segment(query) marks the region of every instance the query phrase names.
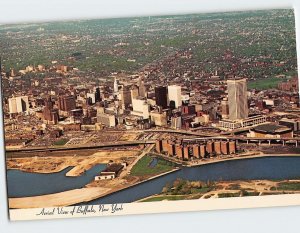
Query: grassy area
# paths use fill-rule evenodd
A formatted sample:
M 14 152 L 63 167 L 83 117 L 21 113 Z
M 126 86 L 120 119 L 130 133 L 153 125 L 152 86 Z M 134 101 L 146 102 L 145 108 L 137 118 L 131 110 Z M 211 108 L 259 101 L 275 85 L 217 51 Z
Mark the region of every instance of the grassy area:
M 283 183 L 279 183 L 277 189 L 278 190 L 282 191 L 283 190 L 299 191 L 300 191 L 300 182 L 281 182 Z
M 218 196 L 219 198 L 234 197 L 239 197 L 240 196 L 240 192 L 236 193 L 219 193 Z
M 54 142 L 53 145 L 58 146 L 62 146 L 66 144 L 69 140 L 67 139 L 61 139 L 59 140 Z
M 267 89 L 277 88 L 278 84 L 279 83 L 287 80 L 283 78 L 277 78 L 273 77 L 275 78 L 258 79 L 260 80 L 253 81 L 249 81 L 248 85 L 248 89 L 266 90 Z
M 242 190 L 241 193 L 242 196 L 258 196 L 259 194 L 259 192 L 254 191 L 250 191 Z
M 186 195 L 177 195 L 175 196 L 165 195 L 163 196 L 151 197 L 141 201 L 142 202 L 152 202 L 156 201 L 171 200 L 184 200 L 186 199 Z
M 131 171 L 131 175 L 135 176 L 154 175 L 166 172 L 172 170 L 175 166 L 175 164 L 171 162 L 158 158 L 156 159 L 158 160 L 156 166 L 150 167 L 149 165 L 153 159 L 154 158 L 148 155 L 147 155 L 143 157 L 142 157 L 133 167 Z

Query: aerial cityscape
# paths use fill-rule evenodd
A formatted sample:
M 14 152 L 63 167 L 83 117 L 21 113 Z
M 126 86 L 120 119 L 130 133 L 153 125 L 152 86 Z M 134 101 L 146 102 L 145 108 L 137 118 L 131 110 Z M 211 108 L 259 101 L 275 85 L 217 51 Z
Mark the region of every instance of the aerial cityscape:
M 300 113 L 294 12 L 290 9 L 270 10 L 127 18 L 85 20 L 4 25 L 0 25 L 2 99 L 5 139 L 9 208 L 16 209 L 106 203 L 117 203 L 250 196 L 300 193 Z

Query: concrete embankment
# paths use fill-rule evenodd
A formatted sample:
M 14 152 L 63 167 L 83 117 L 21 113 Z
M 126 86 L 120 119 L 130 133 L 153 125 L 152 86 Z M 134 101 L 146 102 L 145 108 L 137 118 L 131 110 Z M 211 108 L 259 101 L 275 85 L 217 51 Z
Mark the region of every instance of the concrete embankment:
M 96 188 L 88 188 L 76 189 L 58 193 L 38 196 L 31 197 L 13 198 L 9 198 L 9 208 L 16 209 L 34 208 L 53 207 L 66 206 L 73 205 L 77 203 L 90 201 L 98 198 L 110 190 L 106 188 L 100 188 L 94 187 Z

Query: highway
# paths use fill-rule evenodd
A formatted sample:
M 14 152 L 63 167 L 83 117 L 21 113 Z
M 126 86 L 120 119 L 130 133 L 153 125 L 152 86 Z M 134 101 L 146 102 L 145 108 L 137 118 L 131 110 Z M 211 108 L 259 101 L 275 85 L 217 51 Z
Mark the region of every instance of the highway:
M 130 146 L 144 144 L 154 144 L 156 140 L 145 140 L 143 141 L 120 141 L 110 142 L 95 144 L 91 144 L 77 145 L 56 147 L 54 146 L 43 148 L 39 147 L 22 148 L 14 149 L 6 149 L 6 152 L 33 152 L 56 151 L 75 150 L 89 149 L 98 148 L 110 147 L 125 146 Z

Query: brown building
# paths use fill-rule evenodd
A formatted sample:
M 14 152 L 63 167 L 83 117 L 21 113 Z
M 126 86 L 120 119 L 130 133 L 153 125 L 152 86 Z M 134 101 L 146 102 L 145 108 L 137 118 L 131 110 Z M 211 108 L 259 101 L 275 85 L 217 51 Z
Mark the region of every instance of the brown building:
M 189 150 L 188 146 L 184 146 L 183 149 L 184 159 L 188 160 L 189 158 Z
M 196 158 L 200 158 L 200 149 L 198 144 L 194 144 L 193 147 L 193 156 Z
M 205 157 L 206 153 L 205 149 L 206 151 L 205 145 L 200 145 L 200 155 L 201 157 Z
M 58 122 L 59 116 L 58 111 L 57 109 L 53 109 L 53 102 L 52 102 L 50 97 L 46 99 L 44 103 L 45 103 L 45 106 L 43 110 L 43 119 L 48 123 L 57 124 Z
M 175 154 L 175 145 L 172 143 L 168 143 L 168 155 L 170 156 L 174 156 Z
M 229 144 L 229 153 L 231 154 L 235 154 L 236 152 L 236 142 L 234 141 L 230 141 Z
M 215 141 L 214 144 L 214 150 L 217 155 L 220 155 L 221 153 L 221 142 L 219 141 Z
M 162 151 L 167 152 L 168 150 L 168 140 L 162 140 Z
M 157 140 L 156 143 L 156 151 L 159 153 L 161 153 L 162 149 L 162 141 L 161 140 Z
M 58 101 L 58 106 L 59 110 L 64 111 L 70 111 L 74 109 L 76 109 L 76 104 L 75 97 L 71 95 L 69 96 L 59 96 Z
M 183 159 L 183 147 L 181 145 L 177 144 L 176 143 L 175 148 L 176 155 L 179 159 Z
M 212 154 L 213 152 L 213 142 L 209 141 L 208 141 L 206 145 L 206 151 L 208 154 Z
M 81 129 L 81 124 L 79 123 L 71 123 L 73 124 L 68 124 L 62 125 L 63 132 L 64 131 L 80 131 Z
M 227 142 L 222 141 L 221 144 L 221 153 L 225 155 L 229 154 L 228 153 L 228 147 L 229 143 Z

